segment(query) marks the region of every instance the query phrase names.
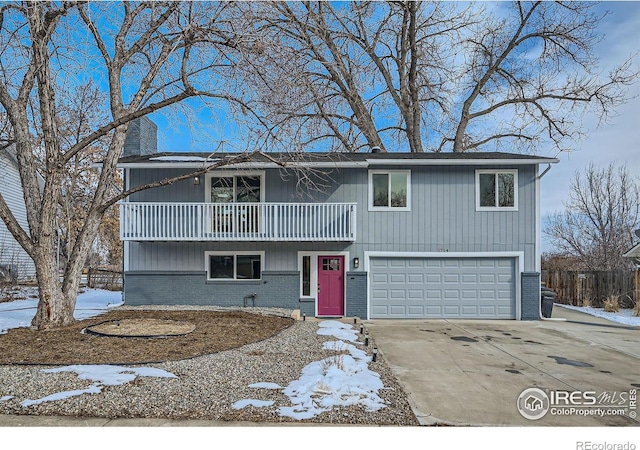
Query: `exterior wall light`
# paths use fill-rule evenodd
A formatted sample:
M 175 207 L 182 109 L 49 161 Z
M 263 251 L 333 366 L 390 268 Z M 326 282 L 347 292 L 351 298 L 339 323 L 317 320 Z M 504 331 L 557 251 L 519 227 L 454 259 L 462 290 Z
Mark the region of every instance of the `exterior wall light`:
M 359 258 L 357 257 L 353 259 L 353 267 L 357 269 L 359 266 Z
M 193 179 L 193 184 L 196 185 L 200 185 L 200 178 L 199 176 L 195 176 Z

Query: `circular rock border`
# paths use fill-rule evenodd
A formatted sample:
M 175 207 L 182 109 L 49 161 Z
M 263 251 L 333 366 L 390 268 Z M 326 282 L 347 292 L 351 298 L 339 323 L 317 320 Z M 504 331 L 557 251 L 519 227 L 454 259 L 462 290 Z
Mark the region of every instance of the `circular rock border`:
M 81 331 L 84 333 L 104 337 L 135 338 L 143 338 L 148 339 L 177 337 L 186 335 L 194 331 L 196 327 L 194 323 L 183 321 L 179 321 L 167 319 L 126 319 L 122 319 L 105 321 L 86 327 Z M 148 328 L 144 332 L 141 330 Z

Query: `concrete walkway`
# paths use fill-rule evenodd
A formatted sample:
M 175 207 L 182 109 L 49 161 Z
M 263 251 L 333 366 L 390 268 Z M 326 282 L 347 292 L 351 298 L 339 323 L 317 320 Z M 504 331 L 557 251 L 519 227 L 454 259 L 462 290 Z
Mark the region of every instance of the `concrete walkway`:
M 629 394 L 629 390 L 640 390 L 640 330 L 555 306 L 553 316 L 564 321 L 426 320 L 372 320 L 365 323 L 372 338 L 407 392 L 415 412 L 422 424 L 444 423 L 449 424 L 539 426 L 543 425 L 570 426 L 638 425 L 638 420 L 620 416 L 545 415 L 542 419 L 531 421 L 521 416 L 516 407 L 518 397 L 526 388 L 537 387 L 544 390 L 589 391 Z

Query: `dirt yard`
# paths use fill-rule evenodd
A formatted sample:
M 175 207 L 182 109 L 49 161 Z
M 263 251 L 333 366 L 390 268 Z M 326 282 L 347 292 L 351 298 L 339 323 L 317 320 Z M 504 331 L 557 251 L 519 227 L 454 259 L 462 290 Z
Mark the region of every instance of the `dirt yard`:
M 52 364 L 59 365 L 82 364 L 135 364 L 181 360 L 228 350 L 271 337 L 291 325 L 293 321 L 289 318 L 238 312 L 198 311 L 151 311 L 120 310 L 109 312 L 98 317 L 81 321 L 72 326 L 49 331 L 36 331 L 26 328 L 10 329 L 7 334 L 0 335 L 0 364 Z M 146 319 L 186 323 L 196 327 L 183 336 L 158 338 L 118 337 L 93 335 L 82 331 L 89 326 L 118 320 L 124 323 L 135 321 L 144 323 Z M 144 328 L 139 329 L 146 335 Z

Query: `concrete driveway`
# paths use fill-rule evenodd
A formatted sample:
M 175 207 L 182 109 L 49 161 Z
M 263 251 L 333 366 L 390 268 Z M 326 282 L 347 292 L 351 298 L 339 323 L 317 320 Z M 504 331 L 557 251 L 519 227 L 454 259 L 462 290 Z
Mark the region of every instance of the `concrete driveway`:
M 631 418 L 635 413 L 628 396 L 640 390 L 640 329 L 628 327 L 556 306 L 552 316 L 566 321 L 428 320 L 372 320 L 364 322 L 372 340 L 386 360 L 407 392 L 415 412 L 422 424 L 444 423 L 449 424 L 539 426 L 639 426 L 638 418 Z M 517 408 L 518 397 L 527 388 L 538 388 L 551 395 L 551 391 L 583 392 L 574 395 L 574 400 L 550 401 L 546 415 L 536 421 L 522 417 Z M 597 398 L 597 405 L 577 407 L 576 403 L 593 403 L 592 397 Z M 624 416 L 616 415 L 611 403 L 624 410 Z

